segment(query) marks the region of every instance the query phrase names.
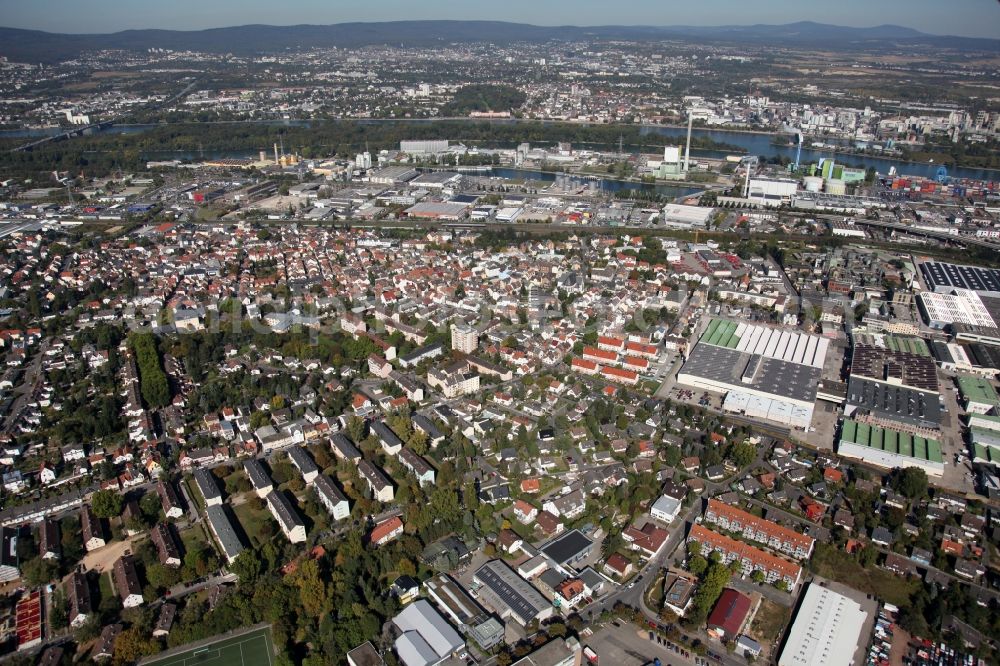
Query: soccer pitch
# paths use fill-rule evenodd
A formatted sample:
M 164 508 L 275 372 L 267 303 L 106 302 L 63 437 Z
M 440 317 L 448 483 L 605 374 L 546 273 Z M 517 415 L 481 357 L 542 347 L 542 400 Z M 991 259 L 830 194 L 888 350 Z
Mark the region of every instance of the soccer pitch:
M 269 627 L 263 627 L 252 631 L 223 639 L 160 658 L 155 657 L 142 663 L 145 666 L 271 666 L 273 662 L 273 646 L 271 640 Z

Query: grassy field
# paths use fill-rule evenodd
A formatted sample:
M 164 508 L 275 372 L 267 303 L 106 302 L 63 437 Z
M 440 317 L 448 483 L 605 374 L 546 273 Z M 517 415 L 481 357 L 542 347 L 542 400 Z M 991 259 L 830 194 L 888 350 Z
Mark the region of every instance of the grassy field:
M 267 626 L 246 633 L 209 643 L 201 642 L 196 646 L 178 653 L 144 662 L 144 665 L 167 666 L 270 666 L 274 662 L 270 630 Z
M 248 503 L 244 503 L 237 506 L 233 507 L 233 511 L 247 535 L 251 540 L 252 543 L 266 541 L 261 535 L 261 530 L 266 521 L 271 519 L 270 513 L 265 509 L 258 511 L 253 510 Z
M 903 578 L 877 566 L 865 568 L 848 554 L 834 547 L 818 543 L 812 561 L 813 570 L 818 576 L 842 583 L 898 606 L 905 606 L 919 582 Z

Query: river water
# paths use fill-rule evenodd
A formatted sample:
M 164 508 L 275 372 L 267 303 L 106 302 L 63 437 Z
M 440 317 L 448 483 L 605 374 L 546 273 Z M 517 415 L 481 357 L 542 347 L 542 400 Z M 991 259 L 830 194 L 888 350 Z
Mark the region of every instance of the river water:
M 881 174 L 888 173 L 890 167 L 896 167 L 898 174 L 934 178 L 940 165 L 935 163 L 918 164 L 866 155 L 844 155 L 828 149 L 813 149 L 804 146 L 801 153 L 802 163 L 815 162 L 822 158 L 829 158 L 848 166 L 873 167 Z M 693 129 L 693 136 L 708 138 L 714 141 L 740 147 L 748 154 L 772 159 L 781 156 L 794 161 L 796 150 L 794 146 L 772 144 L 775 135 L 711 129 Z M 647 125 L 641 128 L 640 134 L 651 138 L 647 145 L 655 145 L 657 136 L 673 139 L 682 138 L 686 135 L 686 128 Z M 962 167 L 949 167 L 948 172 L 951 177 L 1000 181 L 1000 171 Z M 0 130 L 0 138 L 36 138 L 58 134 L 63 130 L 50 129 Z M 139 125 L 115 125 L 100 132 L 109 134 L 132 134 L 141 133 L 161 125 L 143 124 Z M 361 124 L 424 124 L 438 121 L 433 119 L 360 119 L 355 121 Z M 312 120 L 265 120 L 261 121 L 235 121 L 223 124 L 261 123 L 276 126 L 309 127 Z M 256 150 L 224 152 L 210 151 L 196 155 L 187 155 L 188 158 L 249 156 L 257 154 Z M 692 156 L 723 158 L 730 152 L 724 151 L 692 148 Z M 184 159 L 185 155 L 180 153 L 146 154 L 146 159 Z M 515 124 L 519 122 L 538 122 L 512 119 L 493 120 L 497 124 Z M 636 188 L 638 184 L 626 183 L 609 189 Z M 670 186 L 646 186 L 651 189 Z M 619 181 L 604 181 L 611 184 Z

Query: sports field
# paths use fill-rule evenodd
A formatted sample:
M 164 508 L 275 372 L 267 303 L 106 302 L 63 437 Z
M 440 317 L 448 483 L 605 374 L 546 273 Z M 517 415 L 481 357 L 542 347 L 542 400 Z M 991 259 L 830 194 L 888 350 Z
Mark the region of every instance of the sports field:
M 269 627 L 263 627 L 252 631 L 205 644 L 201 644 L 197 647 L 160 658 L 155 658 L 144 662 L 144 666 L 269 666 L 273 663 L 273 646 L 271 640 Z

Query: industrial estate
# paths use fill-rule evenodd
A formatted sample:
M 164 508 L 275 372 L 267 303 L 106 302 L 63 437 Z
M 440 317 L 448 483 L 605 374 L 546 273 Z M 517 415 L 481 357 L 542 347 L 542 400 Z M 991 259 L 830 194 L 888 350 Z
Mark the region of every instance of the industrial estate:
M 594 28 L 588 43 L 567 27 L 418 23 L 369 26 L 372 43 L 339 27 L 298 26 L 255 46 L 223 28 L 206 44 L 194 33 L 10 37 L 0 67 L 0 661 L 13 664 L 480 666 L 663 665 L 893 666 L 997 664 L 1000 622 L 1000 174 L 999 40 L 971 40 L 801 24 L 794 37 L 766 25 L 730 32 Z

